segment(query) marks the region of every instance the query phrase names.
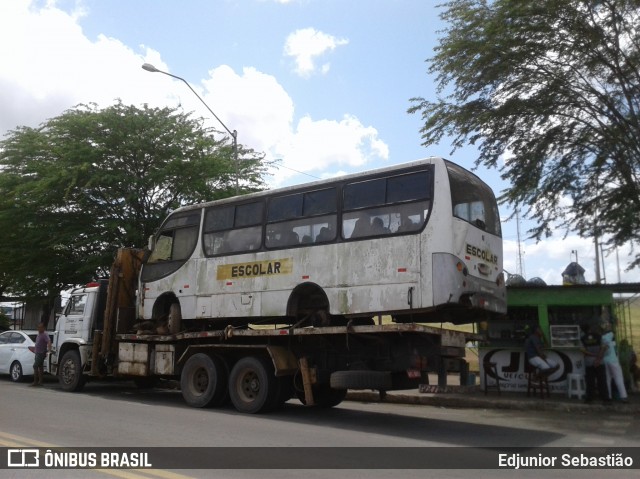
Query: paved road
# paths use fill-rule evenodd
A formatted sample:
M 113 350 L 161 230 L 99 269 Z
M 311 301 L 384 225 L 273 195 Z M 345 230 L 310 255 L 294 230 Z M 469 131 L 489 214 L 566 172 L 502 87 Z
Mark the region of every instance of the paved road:
M 88 384 L 83 393 L 72 394 L 61 391 L 55 382 L 48 382 L 45 388 L 31 388 L 26 384 L 16 384 L 0 377 L 0 447 L 34 446 L 41 447 L 243 447 L 249 461 L 252 447 L 378 447 L 381 454 L 393 454 L 393 447 L 433 447 L 450 446 L 501 447 L 518 446 L 527 447 L 560 446 L 640 447 L 640 421 L 639 417 L 603 412 L 597 414 L 554 411 L 514 411 L 479 409 L 454 409 L 412 405 L 347 402 L 331 410 L 310 410 L 293 400 L 280 411 L 271 414 L 254 416 L 240 414 L 231 408 L 199 410 L 187 407 L 178 391 L 139 390 L 129 383 Z M 184 477 L 275 478 L 300 477 L 316 478 L 334 477 L 345 478 L 428 477 L 513 477 L 513 471 L 446 471 L 413 470 L 398 472 L 381 470 L 349 471 L 305 470 L 254 471 L 250 470 L 202 471 L 112 471 L 62 471 L 58 477 L 104 477 L 108 475 L 127 478 L 154 477 L 177 479 Z M 585 477 L 578 471 L 517 471 L 520 477 Z M 46 477 L 51 477 L 51 471 L 32 471 L 8 474 L 0 470 L 0 477 Z M 607 471 L 607 477 L 629 477 L 629 471 Z M 448 449 L 444 453 L 453 454 L 456 450 Z

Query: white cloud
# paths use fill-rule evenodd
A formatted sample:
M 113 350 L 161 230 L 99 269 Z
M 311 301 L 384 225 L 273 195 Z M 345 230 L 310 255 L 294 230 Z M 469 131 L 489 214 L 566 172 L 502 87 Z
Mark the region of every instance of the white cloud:
M 224 65 L 211 70 L 207 79 L 202 82 L 201 96 L 229 129 L 238 131 L 238 141 L 266 154 L 271 159 L 279 159 L 283 168 L 275 172 L 271 182 L 274 187 L 280 185 L 299 171 L 321 175 L 323 170 L 337 166 L 361 167 L 374 160 L 386 160 L 389 155 L 388 146 L 379 138 L 376 128 L 363 125 L 354 115 L 345 115 L 341 120 L 313 119 L 308 115 L 295 122 L 294 102 L 275 77 L 260 72 L 253 68 L 244 68 L 241 74 L 237 74 L 228 66 Z M 205 118 L 210 118 L 210 114 L 193 98 L 181 97 L 185 108 L 192 108 Z M 214 120 L 208 120 L 211 126 L 222 129 Z
M 223 65 L 209 71 L 209 77 L 201 83 L 205 89 L 203 96 L 206 102 L 229 128 L 238 130 L 239 143 L 245 144 L 258 151 L 268 151 L 291 134 L 294 111 L 293 101 L 284 89 L 273 76 L 262 73 L 253 68 L 244 68 L 241 74 L 236 74 L 230 66 Z M 210 117 L 209 112 L 204 112 L 203 117 Z M 214 122 L 213 126 L 220 128 Z
M 595 253 L 595 246 L 592 239 L 586 239 L 573 235 L 569 235 L 565 238 L 549 238 L 537 243 L 522 243 L 523 254 L 524 275 L 527 280 L 538 276 L 548 284 L 562 284 L 562 273 L 569 263 L 575 260 L 577 252 L 578 263 L 586 270 L 585 279 L 589 282 L 595 282 L 596 278 Z M 640 272 L 638 268 L 629 272 L 625 271 L 627 263 L 633 258 L 629 247 L 618 248 L 618 256 L 615 251 L 604 251 L 604 259 L 600 256 L 601 279 L 609 283 L 617 283 L 619 274 L 621 282 L 640 282 Z M 504 261 L 504 269 L 513 275 L 517 272 L 517 258 L 518 254 L 517 241 L 505 240 L 503 245 Z
M 0 102 L 3 106 L 3 113 L 0 119 L 0 133 L 21 125 L 35 126 L 80 102 L 95 102 L 104 106 L 119 98 L 126 102 L 135 102 L 142 92 L 152 95 L 158 102 L 162 96 L 161 89 L 150 87 L 147 75 L 140 68 L 142 61 L 158 61 L 160 57 L 158 53 L 143 47 L 139 54 L 116 39 L 100 36 L 94 41 L 89 40 L 83 33 L 76 20 L 85 12 L 78 8 L 70 13 L 59 10 L 53 1 L 41 8 L 36 8 L 33 2 L 26 0 L 0 2 Z
M 379 138 L 376 128 L 364 126 L 355 116 L 345 115 L 341 121 L 329 120 L 321 120 L 315 121 L 309 116 L 302 117 L 288 141 L 277 145 L 278 151 L 284 158 L 284 165 L 299 170 L 318 173 L 336 167 L 361 167 L 373 160 L 387 160 L 389 155 L 388 146 Z
M 76 4 L 75 10 L 70 13 L 56 7 L 55 1 L 38 8 L 33 0 L 0 1 L 0 103 L 3 109 L 0 119 L 0 137 L 7 131 L 23 125 L 36 126 L 79 103 L 94 102 L 103 108 L 119 98 L 127 104 L 156 106 L 178 106 L 205 119 L 206 125 L 224 131 L 193 93 L 181 82 L 158 73 L 150 73 L 141 69 L 142 63 L 151 63 L 161 71 L 171 72 L 160 53 L 143 45 L 133 49 L 117 39 L 100 35 L 94 41 L 87 38 L 76 21 L 86 12 Z M 296 120 L 294 101 L 274 77 L 247 66 L 239 74 L 227 65 L 213 67 L 202 81 L 186 79 L 230 130 L 237 130 L 240 143 L 259 152 L 265 152 L 269 159 L 282 158 L 282 166 L 322 176 L 324 167 L 365 165 L 370 160 L 388 158 L 388 147 L 379 137 L 375 128 L 363 125 L 354 115 L 345 115 L 341 120 L 304 118 Z M 309 58 L 335 47 L 342 42 L 319 33 L 315 39 L 319 44 Z M 281 184 L 296 173 L 283 167 L 271 178 L 274 185 Z
M 316 59 L 335 49 L 339 46 L 348 44 L 348 39 L 341 39 L 314 29 L 315 28 L 307 28 L 297 30 L 289 35 L 286 40 L 284 50 L 285 55 L 294 59 L 295 65 L 294 71 L 303 78 L 307 78 L 319 70 L 322 74 L 326 74 L 330 68 L 330 63 L 324 63 L 319 69 L 316 65 Z

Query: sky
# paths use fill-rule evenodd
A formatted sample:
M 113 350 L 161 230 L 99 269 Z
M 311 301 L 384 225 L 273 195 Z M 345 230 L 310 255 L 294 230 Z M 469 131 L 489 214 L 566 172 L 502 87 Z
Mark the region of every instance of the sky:
M 92 102 L 106 108 L 120 98 L 124 104 L 179 107 L 200 117 L 222 137 L 226 129 L 237 132 L 239 143 L 278 160 L 279 168 L 272 170 L 267 182 L 273 187 L 291 185 L 440 155 L 472 170 L 477 154 L 472 146 L 453 151 L 450 142 L 424 147 L 421 143 L 421 117 L 406 113 L 414 97 L 436 100 L 435 79 L 428 74 L 428 62 L 445 26 L 440 20 L 439 0 L 57 0 L 1 0 L 0 5 L 0 137 L 21 125 L 34 127 L 76 105 Z M 588 281 L 595 281 L 595 249 L 592 239 L 583 239 L 561 229 L 541 242 L 527 239 L 527 231 L 535 225 L 521 218 L 520 229 L 507 206 L 502 207 L 505 270 L 512 274 L 519 272 L 519 249 L 524 278 L 540 277 L 548 284 L 560 284 L 562 270 L 577 257 Z M 605 253 L 603 275 L 607 282 L 640 282 L 640 269 L 625 271 L 631 252 L 628 247 Z M 145 63 L 185 79 L 224 124 L 218 123 L 185 84 L 160 73 L 149 73 L 140 67 Z M 501 181 L 499 171 L 480 168 L 473 170 L 498 193 L 510 186 Z

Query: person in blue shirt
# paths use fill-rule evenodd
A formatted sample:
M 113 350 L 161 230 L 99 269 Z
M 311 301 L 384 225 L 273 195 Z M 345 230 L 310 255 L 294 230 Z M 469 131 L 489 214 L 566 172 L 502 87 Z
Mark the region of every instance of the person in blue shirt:
M 539 325 L 534 328 L 534 329 L 525 342 L 525 351 L 526 357 L 530 365 L 540 370 L 541 374 L 550 375 L 559 369 L 559 364 L 547 357 L 543 350 L 544 346 L 544 333 Z

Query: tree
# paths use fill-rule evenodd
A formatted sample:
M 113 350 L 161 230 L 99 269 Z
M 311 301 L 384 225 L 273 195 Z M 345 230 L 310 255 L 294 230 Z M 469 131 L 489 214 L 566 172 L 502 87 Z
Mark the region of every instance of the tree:
M 8 316 L 2 311 L 0 311 L 0 332 L 2 332 L 10 329 L 11 325 L 11 322 Z
M 48 298 L 49 306 L 62 289 L 84 282 L 107 270 L 118 247 L 143 247 L 170 211 L 185 204 L 218 199 L 235 194 L 236 167 L 230 141 L 215 141 L 212 132 L 202 128 L 200 121 L 174 109 L 126 106 L 119 102 L 102 110 L 95 105 L 80 105 L 46 122 L 38 128 L 20 127 L 9 133 L 0 145 L 0 228 L 3 232 L 0 248 L 0 273 L 11 280 L 11 290 L 24 296 Z M 261 154 L 239 147 L 242 192 L 262 190 L 266 165 Z
M 437 143 L 446 136 L 452 137 L 454 150 L 468 143 L 478 146 L 479 156 L 475 164 L 499 168 L 504 179 L 511 183 L 499 199 L 520 209 L 538 225 L 529 232 L 536 239 L 549 235 L 555 225 L 575 230 L 583 237 L 608 235 L 609 246 L 640 243 L 640 19 L 640 0 L 455 0 L 447 2 L 441 16 L 449 24 L 429 62 L 429 72 L 436 75 L 438 98 L 434 101 L 412 97 L 411 113 L 421 112 L 424 123 L 421 132 L 424 146 Z M 629 267 L 640 266 L 639 253 Z

